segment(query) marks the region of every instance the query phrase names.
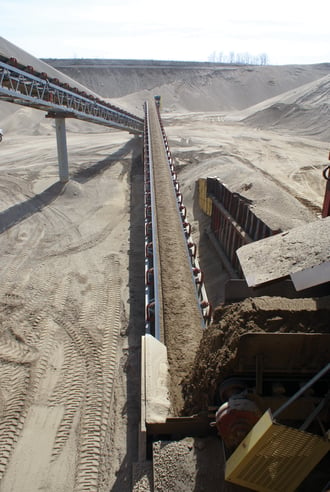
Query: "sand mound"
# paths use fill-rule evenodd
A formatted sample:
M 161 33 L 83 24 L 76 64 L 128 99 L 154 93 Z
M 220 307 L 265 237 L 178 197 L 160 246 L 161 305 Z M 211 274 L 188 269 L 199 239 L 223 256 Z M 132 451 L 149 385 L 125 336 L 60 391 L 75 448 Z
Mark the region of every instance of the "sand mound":
M 0 104 L 6 109 L 0 115 L 4 117 L 0 119 L 1 127 L 4 131 L 6 139 L 8 134 L 29 135 L 33 136 L 50 135 L 54 135 L 55 129 L 55 123 L 54 119 L 45 117 L 46 113 L 36 109 L 12 104 L 4 102 Z M 67 132 L 72 133 L 86 134 L 101 133 L 105 133 L 113 131 L 113 129 L 107 127 L 86 122 L 72 118 L 67 118 L 65 123 Z
M 291 74 L 288 67 L 268 67 L 238 68 L 232 69 L 228 68 L 221 70 L 197 70 L 193 73 L 189 73 L 189 77 L 179 78 L 182 74 L 178 71 L 176 80 L 162 84 L 155 75 L 154 85 L 146 86 L 143 91 L 131 93 L 122 98 L 117 99 L 117 104 L 122 105 L 126 100 L 131 106 L 137 103 L 141 105 L 149 94 L 160 94 L 162 98 L 162 112 L 169 112 L 183 111 L 196 112 L 217 111 L 228 112 L 247 109 L 275 97 L 277 102 L 281 101 L 281 95 L 292 91 L 293 95 L 300 87 L 313 80 L 313 86 L 306 86 L 312 96 L 315 88 L 315 100 L 320 90 L 319 80 L 328 70 L 327 65 L 322 73 L 317 69 L 303 70 L 299 78 L 295 67 L 291 67 Z M 281 80 L 280 75 L 285 69 L 285 78 Z M 242 120 L 246 116 L 243 112 L 238 118 Z M 327 92 L 324 92 L 324 101 L 327 102 Z M 256 110 L 249 110 L 249 115 Z M 276 69 L 280 70 L 275 77 Z M 106 95 L 111 98 L 111 92 Z
M 52 66 L 33 56 L 28 53 L 4 38 L 0 36 L 0 55 L 10 58 L 12 57 L 17 59 L 19 63 L 26 66 L 31 65 L 37 72 L 43 72 L 47 73 L 51 77 L 58 78 L 60 81 L 69 83 L 71 86 L 76 87 L 83 91 L 86 91 L 93 94 L 90 89 L 85 87 L 75 80 L 52 67 Z
M 55 125 L 53 120 L 45 118 L 45 113 L 36 109 L 15 105 L 11 105 L 12 113 L 2 120 L 1 124 L 5 132 L 5 137 L 9 133 L 17 133 L 21 135 L 51 135 L 54 131 Z
M 244 334 L 256 332 L 287 333 L 330 333 L 329 322 L 329 297 L 317 301 L 313 299 L 291 299 L 275 297 L 261 297 L 259 298 L 248 298 L 243 301 L 218 307 L 215 312 L 212 326 L 205 330 L 195 360 L 195 364 L 190 377 L 185 383 L 184 388 L 186 400 L 185 411 L 190 414 L 205 410 L 217 400 L 217 393 L 219 385 L 224 379 L 230 376 L 233 366 L 233 361 L 236 356 L 239 338 Z
M 112 103 L 141 116 L 143 102 L 151 96 L 159 93 L 162 97 L 162 112 L 200 112 L 219 111 L 223 112 L 244 111 L 235 117 L 246 124 L 259 127 L 291 130 L 319 139 L 328 140 L 330 131 L 327 124 L 329 105 L 329 64 L 297 66 L 238 66 L 225 64 L 123 60 L 76 59 L 72 60 L 48 59 L 44 61 L 38 60 L 3 38 L 0 38 L 0 54 L 17 58 L 22 64 L 31 65 L 35 68 L 83 90 L 109 99 Z M 22 121 L 22 128 L 18 127 L 19 132 L 34 134 L 48 134 L 50 124 L 44 121 L 42 112 L 37 112 L 38 117 L 29 112 L 23 111 L 15 118 Z M 1 112 L 0 126 L 7 132 L 12 132 L 16 120 L 8 119 L 11 112 L 6 105 Z M 80 124 L 69 122 L 68 131 L 84 131 Z M 89 125 L 88 131 L 93 132 L 94 125 Z M 12 112 L 17 112 L 13 105 Z
M 163 99 L 163 110 L 210 111 L 219 111 L 245 108 L 320 78 L 330 72 L 328 64 L 299 66 L 241 66 L 221 64 L 176 62 L 137 60 L 100 60 L 94 59 L 78 60 L 62 60 L 46 59 L 47 63 L 105 97 L 118 98 L 132 94 L 135 98 L 146 101 L 146 93 L 160 94 Z
M 280 96 L 264 102 L 254 107 L 250 107 L 248 111 L 242 113 L 242 121 L 247 124 L 257 127 L 288 130 L 297 134 L 306 135 L 326 141 L 330 140 L 330 131 L 328 123 L 330 106 L 329 104 L 330 88 L 330 74 L 316 81 L 306 84 L 298 89 L 292 90 Z
M 298 66 L 239 66 L 204 63 L 188 63 L 180 62 L 100 60 L 46 60 L 52 65 L 104 97 L 110 98 L 111 102 L 130 111 L 140 114 L 144 102 L 152 95 L 158 94 L 162 96 L 162 112 L 200 112 L 219 111 L 224 112 L 243 111 L 236 114 L 236 118 L 245 124 L 260 128 L 283 129 L 326 141 L 330 138 L 328 125 L 329 97 L 329 64 Z

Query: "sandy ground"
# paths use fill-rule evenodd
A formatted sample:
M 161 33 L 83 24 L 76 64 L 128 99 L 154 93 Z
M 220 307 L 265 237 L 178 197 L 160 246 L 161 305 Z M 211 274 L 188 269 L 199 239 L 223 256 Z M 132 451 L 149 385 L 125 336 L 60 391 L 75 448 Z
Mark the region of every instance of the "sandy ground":
M 4 473 L 0 490 L 31 490 L 81 490 L 86 482 L 91 490 L 125 490 L 130 490 L 130 463 L 137 458 L 137 436 L 139 383 L 137 378 L 139 337 L 143 329 L 143 261 L 138 255 L 143 253 L 143 238 L 139 229 L 138 206 L 142 215 L 142 168 L 138 156 L 142 146 L 124 132 L 110 132 L 95 135 L 70 133 L 68 139 L 71 181 L 63 187 L 57 182 L 55 136 L 7 136 L 1 145 L 1 322 L 1 363 L 0 367 L 2 412 L 1 469 Z M 194 182 L 200 176 L 218 175 L 241 193 L 246 184 L 253 183 L 246 196 L 264 184 L 264 194 L 260 199 L 267 217 L 272 216 L 279 226 L 294 226 L 315 218 L 315 213 L 294 197 L 304 197 L 308 183 L 308 200 L 321 206 L 323 186 L 320 165 L 315 156 L 326 155 L 326 144 L 306 139 L 291 139 L 259 130 L 257 134 L 252 130 L 214 120 L 213 116 L 203 115 L 203 126 L 185 114 L 175 125 L 171 122 L 167 129 L 172 151 L 176 158 L 183 192 L 197 239 L 204 219 L 197 213 L 194 220 Z M 201 262 L 205 272 L 207 291 L 214 306 L 221 301 L 221 281 L 224 277 L 221 266 L 204 241 L 200 246 Z M 282 216 L 278 200 L 283 195 L 281 206 L 290 207 L 290 216 Z M 263 172 L 268 164 L 272 171 L 267 177 Z M 284 184 L 279 188 L 273 177 Z
M 0 146 L 0 249 L 1 261 L 0 284 L 0 491 L 121 491 L 131 491 L 131 465 L 137 458 L 137 440 L 139 416 L 139 347 L 143 326 L 144 277 L 143 184 L 140 141 L 127 133 L 108 130 L 75 122 L 68 122 L 68 144 L 71 180 L 66 186 L 58 182 L 55 132 L 51 121 L 44 119 L 41 112 L 0 103 L 0 127 L 5 129 L 5 137 Z M 219 176 L 228 186 L 252 200 L 255 211 L 273 228 L 280 227 L 285 230 L 319 217 L 325 185 L 322 175 L 328 152 L 328 143 L 299 131 L 285 130 L 280 126 L 243 124 L 236 114 L 225 111 L 192 113 L 175 108 L 164 107 L 164 124 L 178 171 L 185 204 L 199 250 L 209 298 L 215 307 L 221 300 L 224 272 L 203 234 L 204 218 L 198 209 L 195 198 L 195 180 L 200 177 Z M 140 95 L 135 97 L 136 107 L 140 105 Z
M 96 135 L 88 156 L 80 151 L 89 135 L 73 135 L 70 143 L 71 181 L 63 187 L 57 180 L 53 137 L 7 139 L 2 148 L 1 185 L 1 409 L 2 436 L 1 443 L 1 472 L 7 471 L 1 481 L 0 490 L 102 490 L 103 485 L 108 491 L 110 475 L 113 486 L 116 480 L 115 472 L 122 466 L 127 452 L 124 437 L 127 424 L 126 383 L 123 378 L 139 340 L 137 334 L 128 344 L 130 280 L 128 269 L 130 258 L 129 230 L 131 183 L 134 179 L 131 164 L 141 146 L 125 135 L 115 133 Z M 123 448 L 113 460 L 112 439 Z M 122 403 L 114 412 L 114 402 L 118 397 Z M 14 151 L 11 161 L 5 150 Z

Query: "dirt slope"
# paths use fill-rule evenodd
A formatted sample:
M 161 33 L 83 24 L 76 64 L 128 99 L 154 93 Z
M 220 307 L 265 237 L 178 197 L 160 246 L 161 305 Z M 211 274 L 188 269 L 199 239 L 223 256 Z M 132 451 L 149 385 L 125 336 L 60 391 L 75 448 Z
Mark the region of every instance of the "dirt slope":
M 300 86 L 309 82 L 314 81 L 329 73 L 330 66 L 326 64 L 299 66 L 247 66 L 223 65 L 208 63 L 194 63 L 133 60 L 129 61 L 122 60 L 61 60 L 45 59 L 47 63 L 100 94 L 104 97 L 115 98 L 137 93 L 141 91 L 151 91 L 162 94 L 164 101 L 164 107 L 173 109 L 173 104 L 177 104 L 180 110 L 193 111 L 212 111 L 242 109 Z
M 73 86 L 80 88 L 82 90 L 86 90 L 89 92 L 93 92 L 89 89 L 80 84 L 79 81 L 73 79 L 39 59 L 33 56 L 19 47 L 4 38 L 0 36 L 0 54 L 8 58 L 16 58 L 19 63 L 26 66 L 30 65 L 37 71 L 46 73 L 50 76 L 57 78 L 61 81 L 66 82 Z
M 329 141 L 330 137 L 329 120 L 330 106 L 329 102 L 330 98 L 330 74 L 316 81 L 304 85 L 272 99 L 250 108 L 245 113 L 250 114 L 246 117 L 243 111 L 241 115 L 243 122 L 255 127 L 259 127 L 277 129 L 284 129 L 292 133 L 305 135 L 325 141 Z

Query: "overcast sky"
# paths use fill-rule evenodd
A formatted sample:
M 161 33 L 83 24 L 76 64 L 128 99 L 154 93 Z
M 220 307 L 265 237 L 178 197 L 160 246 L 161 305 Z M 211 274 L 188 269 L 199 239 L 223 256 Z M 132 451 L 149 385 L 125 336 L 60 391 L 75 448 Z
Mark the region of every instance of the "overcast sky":
M 270 2 L 263 0 L 167 0 L 163 2 L 146 0 L 1 0 L 0 23 L 0 35 L 31 54 L 39 58 L 88 58 L 145 59 L 193 61 L 207 61 L 213 53 L 248 53 L 253 57 L 265 52 L 269 64 L 278 64 L 330 62 L 329 0 L 278 0 Z

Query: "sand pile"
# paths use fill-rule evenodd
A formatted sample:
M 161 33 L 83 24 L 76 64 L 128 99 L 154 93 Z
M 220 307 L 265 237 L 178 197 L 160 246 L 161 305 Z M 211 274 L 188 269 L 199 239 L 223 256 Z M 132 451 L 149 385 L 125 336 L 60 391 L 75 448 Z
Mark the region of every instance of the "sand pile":
M 115 104 L 141 116 L 143 102 L 153 94 L 161 94 L 163 101 L 162 112 L 236 112 L 229 117 L 259 128 L 283 129 L 326 141 L 329 140 L 328 118 L 329 106 L 329 64 L 298 66 L 247 66 L 223 65 L 208 63 L 102 60 L 93 59 L 79 60 L 58 60 L 50 59 L 45 62 L 38 60 L 0 37 L 0 53 L 16 56 L 19 60 L 81 89 L 97 94 Z M 35 129 L 35 118 L 24 108 L 25 115 L 19 114 L 25 119 L 32 117 L 30 128 L 32 134 L 43 134 L 48 131 L 43 122 L 40 128 Z M 12 122 L 1 122 L 5 132 L 12 131 Z M 1 119 L 6 116 L 7 110 L 1 110 Z M 42 120 L 42 113 L 37 112 Z
M 297 89 L 292 90 L 278 97 L 262 103 L 254 107 L 249 108 L 250 116 L 245 117 L 243 121 L 248 124 L 253 126 L 278 129 L 280 128 L 304 135 L 308 135 L 314 138 L 319 138 L 320 140 L 329 141 L 330 137 L 330 131 L 327 122 L 330 109 L 329 103 L 330 89 L 330 76 L 328 75 L 316 81 L 305 85 Z
M 154 94 L 161 93 L 166 108 L 174 110 L 173 105 L 186 111 L 207 111 L 241 109 L 246 108 L 259 102 L 291 90 L 318 79 L 329 73 L 329 68 L 328 64 L 299 66 L 247 66 L 206 63 L 136 60 L 117 60 L 79 59 L 67 60 L 45 59 L 47 63 L 88 87 L 104 97 L 115 98 L 131 95 L 129 99 L 138 97 L 141 90 L 145 101 L 145 91 Z
M 243 301 L 227 305 L 220 306 L 215 310 L 213 324 L 204 333 L 195 360 L 191 375 L 185 382 L 184 388 L 185 398 L 185 409 L 187 413 L 192 414 L 203 410 L 219 401 L 219 397 L 217 393 L 219 385 L 223 380 L 231 376 L 231 372 L 233 368 L 233 362 L 237 352 L 239 338 L 246 333 L 266 332 L 271 333 L 330 333 L 329 321 L 330 311 L 329 297 L 317 299 L 290 299 L 278 297 L 261 297 L 259 298 L 248 298 Z
M 80 88 L 82 91 L 87 89 L 79 83 L 79 81 L 75 80 L 49 65 L 41 60 L 36 58 L 27 52 L 12 43 L 4 38 L 0 36 L 0 55 L 3 55 L 9 58 L 12 57 L 17 59 L 21 64 L 26 66 L 31 65 L 37 72 L 43 72 L 47 73 L 50 77 L 58 78 L 60 81 L 69 83 L 71 86 Z M 91 90 L 86 90 L 91 93 Z

